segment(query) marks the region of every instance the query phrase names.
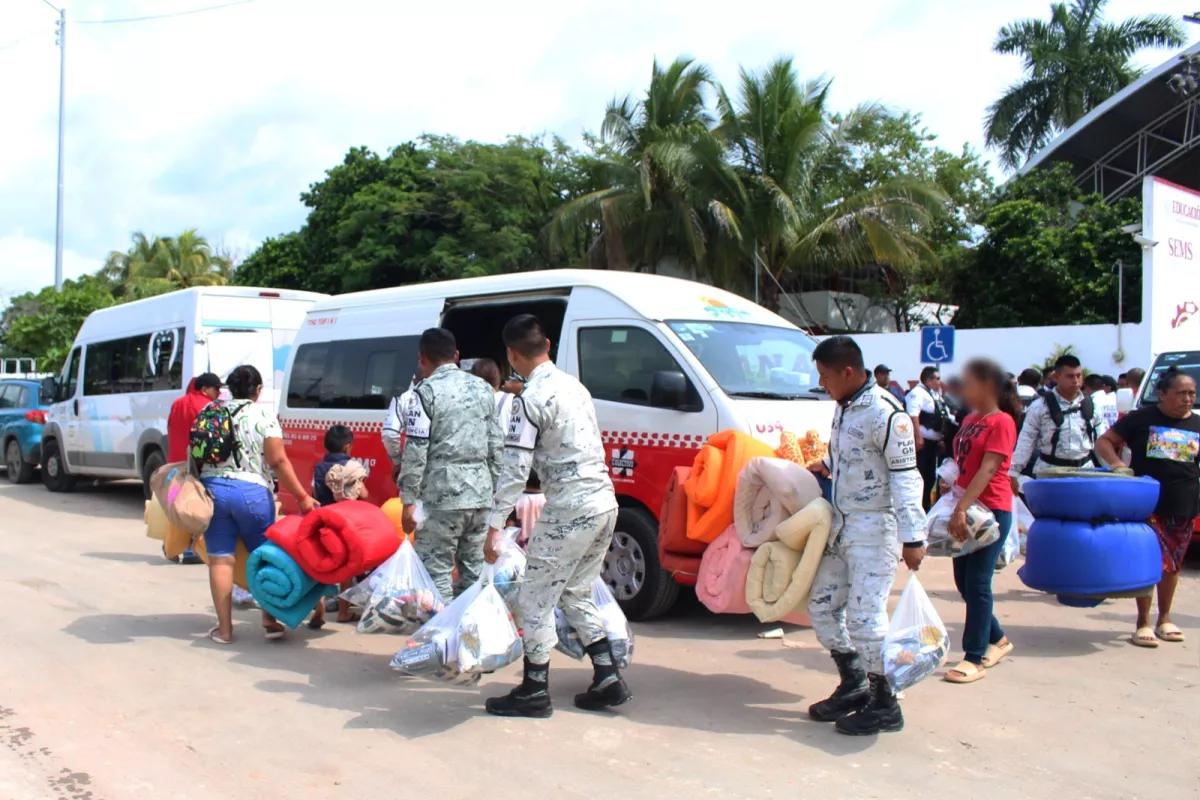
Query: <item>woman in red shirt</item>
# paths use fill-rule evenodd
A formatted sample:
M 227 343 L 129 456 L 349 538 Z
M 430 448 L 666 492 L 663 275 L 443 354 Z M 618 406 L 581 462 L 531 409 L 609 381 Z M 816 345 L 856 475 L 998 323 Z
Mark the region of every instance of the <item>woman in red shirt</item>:
M 964 541 L 968 536 L 966 510 L 977 501 L 992 511 L 1000 527 L 1001 535 L 996 542 L 972 553 L 953 559 L 953 571 L 956 585 L 967 606 L 963 638 L 964 660 L 947 672 L 945 680 L 955 683 L 971 683 L 986 676 L 985 669 L 993 666 L 1014 649 L 993 613 L 992 581 L 997 561 L 1012 526 L 1013 493 L 1008 475 L 1023 405 L 1015 389 L 1000 366 L 988 359 L 975 359 L 966 364 L 963 374 L 963 398 L 972 412 L 966 417 L 954 442 L 954 456 L 959 469 L 958 485 L 964 492 L 951 517 L 948 530 L 957 540 Z

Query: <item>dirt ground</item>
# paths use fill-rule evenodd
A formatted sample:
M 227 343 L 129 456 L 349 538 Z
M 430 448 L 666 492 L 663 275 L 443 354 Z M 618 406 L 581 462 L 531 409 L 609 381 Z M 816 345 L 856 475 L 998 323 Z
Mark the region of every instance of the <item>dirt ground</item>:
M 1194 565 L 1182 583 L 1176 617 L 1189 642 L 1147 650 L 1131 647 L 1132 601 L 1110 602 L 1091 610 L 1070 609 L 1023 587 L 1013 568 L 997 575 L 998 613 L 1018 649 L 983 682 L 961 687 L 931 679 L 907 692 L 905 732 L 873 739 L 847 738 L 806 718 L 805 707 L 828 694 L 835 681 L 831 661 L 807 628 L 788 628 L 786 643 L 756 638 L 767 627 L 748 617 L 716 617 L 687 597 L 667 619 L 637 625 L 636 661 L 626 676 L 637 697 L 616 714 L 592 715 L 574 711 L 569 698 L 587 683 L 588 668 L 556 653 L 550 678 L 558 712 L 546 721 L 500 720 L 482 714 L 482 699 L 515 683 L 516 668 L 485 681 L 480 690 L 459 690 L 398 676 L 387 667 L 397 639 L 355 635 L 345 626 L 293 632 L 282 643 L 263 640 L 254 610 L 240 611 L 235 645 L 220 648 L 203 637 L 213 620 L 204 568 L 168 564 L 144 533 L 140 486 L 117 483 L 54 496 L 39 486 L 0 485 L 0 603 L 7 611 L 0 669 L 0 800 L 63 800 L 438 797 L 664 798 L 879 797 L 1133 798 L 1194 793 L 1200 740 L 1200 579 Z M 931 560 L 920 574 L 958 644 L 963 613 L 946 560 Z

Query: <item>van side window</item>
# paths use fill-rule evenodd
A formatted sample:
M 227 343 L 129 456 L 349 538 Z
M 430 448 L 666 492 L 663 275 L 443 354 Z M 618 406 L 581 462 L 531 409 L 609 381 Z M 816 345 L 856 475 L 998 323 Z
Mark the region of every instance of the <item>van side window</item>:
M 651 386 L 655 372 L 662 371 L 683 372 L 678 363 L 661 342 L 651 333 L 641 328 L 631 327 L 597 327 L 582 329 L 579 334 L 580 379 L 595 399 L 644 406 L 650 405 Z
M 72 399 L 75 395 L 78 385 L 81 349 L 77 347 L 70 352 L 63 374 L 63 380 L 58 384 L 54 402 L 62 402 Z
M 145 334 L 87 345 L 84 363 L 84 395 L 93 396 L 164 390 L 182 390 L 182 349 L 176 351 L 177 366 L 171 363 L 171 348 L 161 346 L 162 334 Z M 165 374 L 151 374 L 151 357 L 152 339 L 157 363 L 165 370 Z M 167 337 L 179 334 L 167 331 Z
M 287 393 L 287 407 L 292 408 L 310 408 L 364 410 L 385 410 L 390 400 L 407 389 L 415 372 L 419 336 L 362 339 L 300 345 L 294 358 Z
M 185 340 L 185 328 L 161 330 L 150 335 L 151 358 L 154 365 L 154 373 L 147 376 L 147 391 L 165 391 L 170 390 L 179 391 L 183 390 L 183 363 Z

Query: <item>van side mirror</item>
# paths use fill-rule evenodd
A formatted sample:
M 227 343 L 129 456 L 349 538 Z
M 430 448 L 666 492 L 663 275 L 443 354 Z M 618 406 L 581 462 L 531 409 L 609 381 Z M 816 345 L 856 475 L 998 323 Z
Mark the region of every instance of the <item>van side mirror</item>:
M 687 411 L 697 410 L 694 403 L 689 401 L 689 386 L 687 377 L 681 371 L 671 370 L 663 370 L 654 372 L 651 383 L 650 406 L 654 407 Z
M 57 390 L 58 386 L 57 381 L 54 377 L 46 377 L 41 381 L 40 394 L 40 399 L 41 403 L 48 404 L 55 402 L 57 395 Z

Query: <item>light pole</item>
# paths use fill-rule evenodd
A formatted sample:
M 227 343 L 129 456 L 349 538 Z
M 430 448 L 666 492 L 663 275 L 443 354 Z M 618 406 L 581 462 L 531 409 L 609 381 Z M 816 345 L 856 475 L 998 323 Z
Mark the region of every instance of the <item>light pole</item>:
M 64 142 L 65 120 L 65 55 L 66 9 L 56 7 L 47 0 L 42 1 L 60 15 L 57 25 L 57 43 L 60 48 L 60 76 L 58 118 L 57 185 L 55 263 L 55 289 L 61 292 L 63 283 L 63 217 L 64 195 Z

